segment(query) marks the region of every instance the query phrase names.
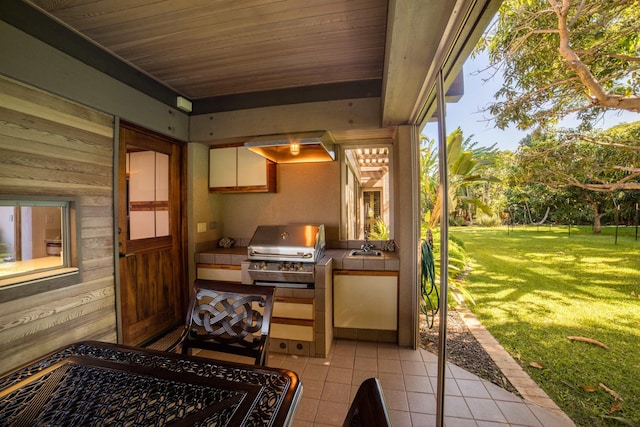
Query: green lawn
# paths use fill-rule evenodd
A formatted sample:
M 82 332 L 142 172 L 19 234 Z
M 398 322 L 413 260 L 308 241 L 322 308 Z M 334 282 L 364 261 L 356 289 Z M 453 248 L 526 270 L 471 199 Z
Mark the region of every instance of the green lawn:
M 449 232 L 462 240 L 474 264 L 465 284 L 476 302 L 470 308 L 489 331 L 578 426 L 640 425 L 640 297 L 640 241 L 635 241 L 635 227 L 619 227 L 618 244 L 614 243 L 615 227 L 605 227 L 601 235 L 592 235 L 590 227 L 572 227 L 570 237 L 566 227 L 519 227 L 515 229 L 496 228 L 454 227 Z M 589 343 L 571 340 L 567 336 L 579 336 L 594 339 L 608 345 L 608 350 Z M 604 385 L 621 397 L 618 401 L 599 384 Z M 532 362 L 542 365 L 542 369 L 531 367 Z

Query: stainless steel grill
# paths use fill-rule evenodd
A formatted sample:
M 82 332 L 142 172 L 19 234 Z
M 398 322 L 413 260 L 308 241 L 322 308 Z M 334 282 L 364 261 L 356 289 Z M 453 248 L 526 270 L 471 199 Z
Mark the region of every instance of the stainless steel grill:
M 309 288 L 314 286 L 315 276 L 315 263 L 324 256 L 325 244 L 324 225 L 277 225 L 275 226 L 258 226 L 248 246 L 248 259 L 251 261 L 248 268 L 248 272 L 254 283 L 259 285 L 264 284 L 282 287 L 290 287 Z

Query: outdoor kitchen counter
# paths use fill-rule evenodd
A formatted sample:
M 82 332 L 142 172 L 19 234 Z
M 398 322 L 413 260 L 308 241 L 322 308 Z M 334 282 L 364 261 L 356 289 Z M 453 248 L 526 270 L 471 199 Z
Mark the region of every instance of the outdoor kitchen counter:
M 247 258 L 247 246 L 235 246 L 230 248 L 216 248 L 211 250 L 195 253 L 195 262 L 202 264 L 216 264 L 237 265 L 241 265 Z
M 351 249 L 325 249 L 325 256 L 332 259 L 334 269 L 355 270 L 390 271 L 399 271 L 399 256 L 397 252 L 382 252 L 381 256 L 350 256 Z M 200 264 L 241 265 L 243 261 L 247 261 L 247 246 L 236 246 L 229 248 L 216 248 L 211 250 L 195 253 L 195 263 Z
M 369 255 L 350 255 L 352 248 L 327 250 L 325 254 L 333 259 L 332 285 L 333 337 L 342 339 L 394 343 L 398 343 L 398 318 L 399 254 L 395 252 L 381 252 L 381 256 Z M 358 304 L 353 303 L 358 300 Z
M 399 257 L 397 252 L 382 252 L 380 256 L 350 256 L 351 249 L 326 249 L 325 255 L 333 259 L 333 269 L 342 270 L 356 270 L 379 271 L 399 271 Z
M 312 320 L 285 319 L 284 328 L 305 327 L 311 320 L 313 337 L 301 339 L 294 334 L 276 332 L 270 341 L 270 351 L 318 357 L 326 357 L 331 349 L 334 336 L 350 339 L 361 337 L 368 337 L 380 342 L 397 342 L 397 332 L 394 325 L 393 330 L 363 330 L 356 328 L 334 328 L 333 322 L 334 298 L 334 272 L 341 271 L 343 275 L 347 271 L 368 276 L 378 277 L 378 275 L 388 276 L 399 271 L 399 256 L 397 252 L 382 252 L 380 256 L 350 256 L 351 248 L 338 248 L 334 249 L 326 249 L 323 257 L 315 265 L 316 278 L 315 289 L 278 288 L 277 293 L 278 298 L 291 299 L 287 304 L 300 303 L 305 299 L 312 301 L 314 314 Z M 196 253 L 195 257 L 199 274 L 203 274 L 202 278 L 211 278 L 215 273 L 228 280 L 244 283 L 252 283 L 247 270 L 249 263 L 246 245 L 229 248 L 217 248 Z M 228 278 L 230 274 L 235 275 L 233 280 Z M 238 270 L 235 266 L 242 267 Z M 396 307 L 397 303 L 390 306 Z

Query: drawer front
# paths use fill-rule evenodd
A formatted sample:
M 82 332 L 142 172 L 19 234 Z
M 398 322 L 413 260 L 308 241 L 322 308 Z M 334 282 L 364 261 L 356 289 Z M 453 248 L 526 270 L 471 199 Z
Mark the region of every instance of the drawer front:
M 234 265 L 212 265 L 206 266 L 198 265 L 197 270 L 197 278 L 199 279 L 223 281 L 227 281 L 241 283 L 241 267 Z
M 273 317 L 296 319 L 314 320 L 314 307 L 313 300 L 311 299 L 305 302 L 292 302 L 289 300 L 284 300 L 276 299 L 273 309 Z
M 274 322 L 271 323 L 270 337 L 289 340 L 307 341 L 311 342 L 314 341 L 314 330 L 313 326 L 307 326 L 291 324 L 285 324 Z

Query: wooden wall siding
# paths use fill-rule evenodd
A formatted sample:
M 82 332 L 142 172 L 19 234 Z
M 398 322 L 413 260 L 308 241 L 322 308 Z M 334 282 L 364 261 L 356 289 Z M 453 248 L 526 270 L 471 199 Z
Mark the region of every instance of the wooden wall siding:
M 116 342 L 116 329 L 113 222 L 113 148 L 114 122 L 112 117 L 99 112 L 0 76 L 0 194 L 11 194 L 72 196 L 80 199 L 80 223 L 81 243 L 80 253 L 81 283 L 66 287 L 19 298 L 0 298 L 0 351 L 0 372 L 4 372 L 43 354 L 74 341 L 85 339 L 94 339 Z

